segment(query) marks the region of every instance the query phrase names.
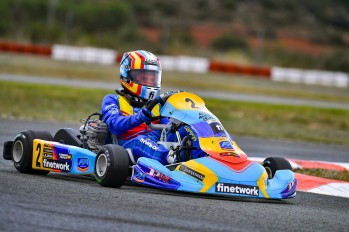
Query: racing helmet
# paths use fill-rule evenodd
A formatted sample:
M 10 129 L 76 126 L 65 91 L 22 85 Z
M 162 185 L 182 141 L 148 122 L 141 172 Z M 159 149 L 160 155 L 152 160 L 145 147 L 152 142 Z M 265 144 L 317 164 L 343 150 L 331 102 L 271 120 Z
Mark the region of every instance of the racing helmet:
M 153 54 L 147 51 L 141 50 L 137 50 L 124 53 L 120 63 L 120 74 L 121 86 L 128 92 L 133 96 L 141 98 L 145 100 L 151 100 L 158 96 L 160 92 L 161 86 L 161 78 L 162 70 L 160 62 L 158 58 Z

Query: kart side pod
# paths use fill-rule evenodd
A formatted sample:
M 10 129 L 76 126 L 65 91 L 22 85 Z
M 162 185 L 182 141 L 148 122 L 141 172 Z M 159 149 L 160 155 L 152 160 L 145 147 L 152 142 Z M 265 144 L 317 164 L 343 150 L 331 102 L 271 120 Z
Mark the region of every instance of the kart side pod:
M 52 135 L 46 131 L 33 131 L 27 130 L 19 133 L 14 140 L 5 142 L 4 147 L 3 157 L 8 160 L 12 160 L 16 169 L 22 173 L 41 174 L 46 174 L 50 172 L 61 172 L 75 174 L 92 174 L 94 171 L 94 166 L 96 154 L 86 149 L 53 141 Z

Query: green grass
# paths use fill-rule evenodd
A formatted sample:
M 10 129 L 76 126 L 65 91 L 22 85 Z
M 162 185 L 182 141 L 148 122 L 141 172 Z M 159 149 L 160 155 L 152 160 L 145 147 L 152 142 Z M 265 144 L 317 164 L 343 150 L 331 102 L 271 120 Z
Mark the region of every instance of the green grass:
M 81 63 L 65 61 L 59 61 L 51 59 L 47 57 L 20 54 L 4 53 L 0 53 L 0 73 L 4 73 L 26 75 L 31 75 L 47 77 L 65 78 L 74 79 L 80 79 L 94 81 L 105 81 L 110 82 L 115 81 L 118 76 L 118 67 L 116 66 L 93 64 Z
M 213 73 L 202 74 L 194 73 L 185 73 L 169 71 L 163 71 L 163 87 L 174 89 L 222 91 L 227 92 L 283 97 L 289 97 L 299 99 L 319 100 L 323 101 L 334 102 L 349 103 L 349 92 L 345 89 L 338 88 L 297 84 L 273 82 L 262 78 L 256 78 L 229 74 Z M 45 57 L 4 53 L 0 53 L 0 73 L 27 75 L 73 79 L 108 82 L 116 84 L 119 80 L 119 66 L 103 65 L 51 60 Z
M 25 83 L 20 83 L 0 82 L 1 114 L 0 112 L 2 118 L 13 118 L 33 120 L 76 122 L 92 113 L 100 110 L 100 106 L 104 95 L 109 92 L 105 90 L 95 89 L 82 89 L 50 85 L 37 85 Z
M 315 88 L 312 86 L 297 85 L 288 83 L 279 83 L 264 79 L 248 76 L 242 77 L 240 76 L 215 73 L 203 74 L 186 73 L 178 74 L 180 73 L 169 72 L 164 79 L 164 85 L 182 87 L 201 90 L 208 90 L 225 92 L 240 93 L 255 95 L 260 95 L 289 98 L 326 101 L 331 102 L 344 102 L 349 104 L 349 94 L 342 89 L 337 89 L 334 93 L 334 88 L 326 88 L 318 86 Z
M 240 135 L 251 135 L 266 138 L 283 138 L 319 142 L 349 145 L 349 111 L 345 110 L 325 109 L 310 107 L 278 105 L 209 99 L 205 99 L 207 107 L 219 118 L 224 126 L 230 133 Z M 1 114 L 1 118 L 13 118 L 34 120 L 76 122 L 94 112 L 99 111 L 103 97 L 112 91 L 96 89 L 84 89 L 69 87 L 46 85 L 38 85 L 26 83 L 0 82 Z
M 336 180 L 345 181 L 349 182 L 349 172 L 347 171 L 336 171 L 332 170 L 314 169 L 299 169 L 301 170 L 296 170 L 295 172 L 308 175 L 320 177 L 328 179 L 332 179 Z
M 249 135 L 267 138 L 283 138 L 308 141 L 329 143 L 344 144 L 349 145 L 349 111 L 345 110 L 329 109 L 324 109 L 311 107 L 301 106 L 275 105 L 271 104 L 216 100 L 212 99 L 206 102 L 207 107 L 221 120 L 226 129 L 237 134 Z

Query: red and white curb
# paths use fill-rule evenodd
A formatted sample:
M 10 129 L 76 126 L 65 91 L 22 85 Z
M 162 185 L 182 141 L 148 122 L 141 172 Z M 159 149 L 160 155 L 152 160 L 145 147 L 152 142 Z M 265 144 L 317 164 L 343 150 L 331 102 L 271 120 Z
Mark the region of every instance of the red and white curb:
M 349 163 L 330 162 L 324 161 L 301 160 L 293 159 L 287 159 L 290 163 L 292 167 L 292 169 L 310 169 L 317 168 L 329 170 L 344 171 L 349 171 Z M 255 157 L 249 157 L 249 160 L 261 163 L 263 162 L 265 158 Z
M 314 168 L 319 168 L 328 170 L 345 171 L 349 171 L 349 163 L 330 162 L 322 161 L 312 161 L 302 160 L 290 159 L 290 162 L 292 162 L 299 166 L 301 168 L 305 168 L 309 169 Z
M 298 183 L 297 187 L 297 191 L 309 192 L 314 193 L 334 196 L 343 197 L 349 198 L 349 182 L 327 179 L 303 174 L 295 173 Z M 305 160 L 287 159 L 291 162 L 292 169 L 313 168 L 318 168 L 330 170 L 343 171 L 349 171 L 349 163 L 328 162 L 322 161 L 309 161 Z M 249 157 L 249 160 L 256 161 L 254 162 L 262 163 L 265 158 L 253 157 Z
M 349 184 L 348 182 L 333 180 L 317 177 L 302 174 L 296 173 L 295 175 L 298 181 L 297 190 L 300 191 L 315 193 L 334 196 L 344 197 L 349 198 Z

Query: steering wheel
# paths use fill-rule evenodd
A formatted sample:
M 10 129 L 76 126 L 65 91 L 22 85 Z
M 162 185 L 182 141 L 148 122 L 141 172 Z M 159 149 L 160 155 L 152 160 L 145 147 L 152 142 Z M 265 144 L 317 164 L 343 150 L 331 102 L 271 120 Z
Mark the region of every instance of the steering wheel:
M 162 106 L 164 105 L 168 98 L 177 93 L 184 92 L 183 90 L 171 90 L 173 91 L 169 91 L 162 94 L 147 103 L 146 108 L 150 111 L 156 106 L 154 105 L 160 104 Z
M 146 108 L 150 111 L 158 104 L 160 104 L 162 106 L 165 104 L 168 99 L 168 98 L 177 93 L 184 92 L 183 90 L 172 90 L 174 91 L 169 91 L 162 94 L 147 103 Z M 155 124 L 151 123 L 147 125 L 154 130 L 161 130 L 163 129 L 168 125 L 164 124 Z

